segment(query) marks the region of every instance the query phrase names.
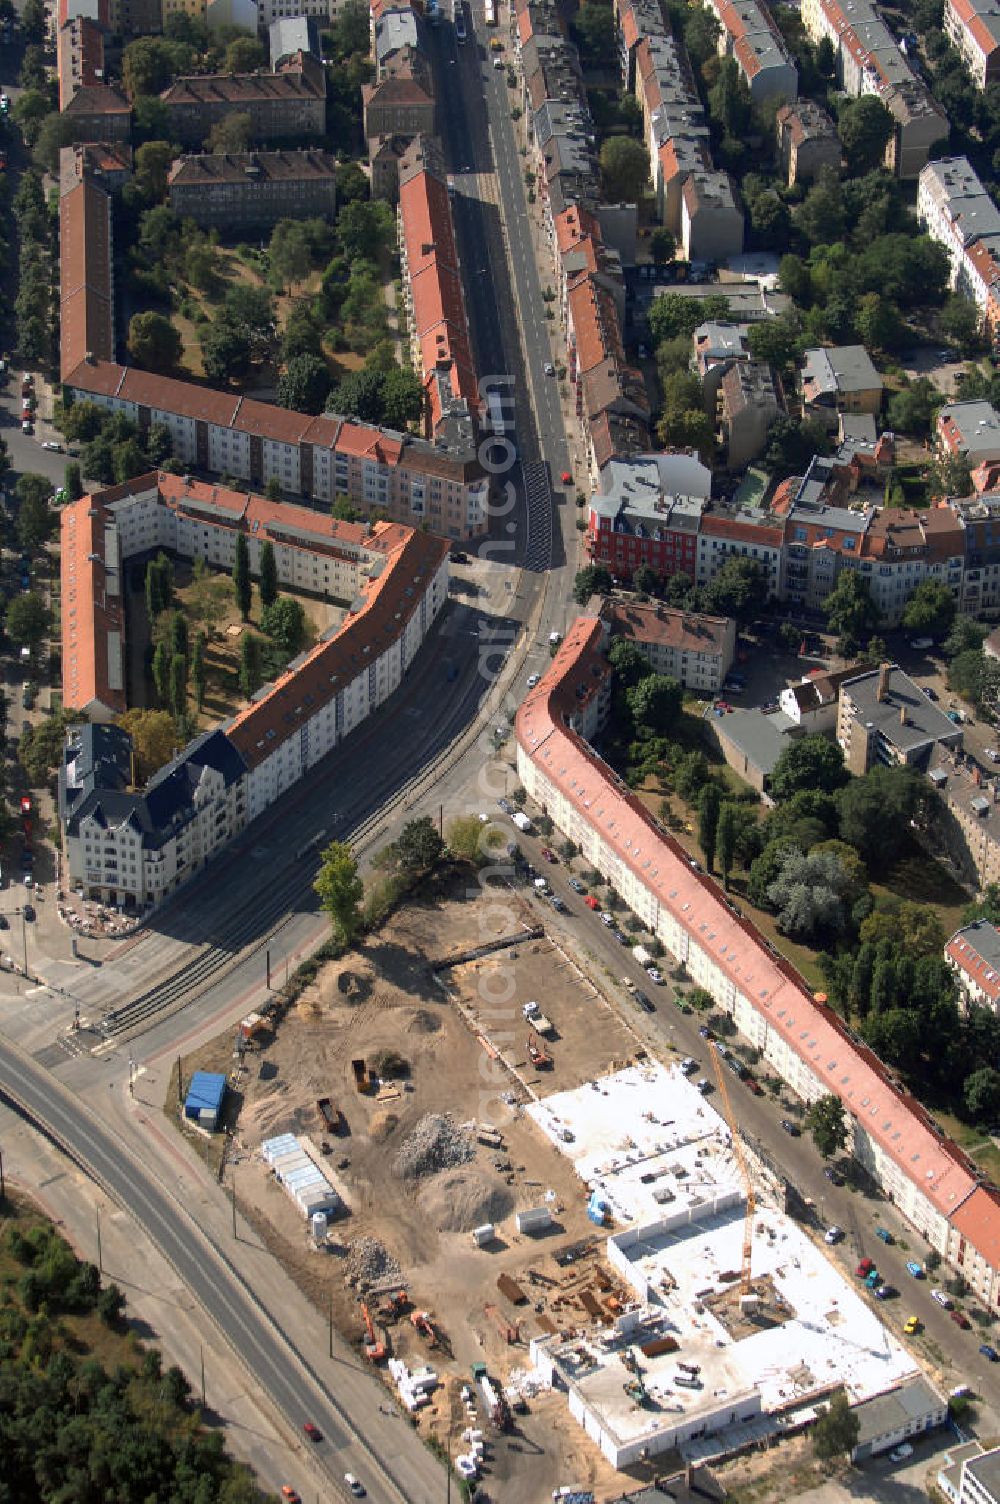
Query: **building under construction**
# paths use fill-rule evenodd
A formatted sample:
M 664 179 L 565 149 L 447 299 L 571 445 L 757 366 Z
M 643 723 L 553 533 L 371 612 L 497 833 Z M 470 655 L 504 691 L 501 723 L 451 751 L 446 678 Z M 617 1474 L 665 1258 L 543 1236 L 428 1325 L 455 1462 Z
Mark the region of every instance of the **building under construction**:
M 632 1296 L 618 1313 L 587 1327 L 565 1330 L 531 1343 L 532 1358 L 545 1377 L 567 1393 L 570 1410 L 615 1468 L 680 1447 L 687 1460 L 718 1456 L 809 1424 L 819 1403 L 842 1387 L 854 1405 L 894 1389 L 917 1370 L 915 1362 L 818 1247 L 776 1207 L 765 1186 L 752 1187 L 742 1149 L 735 1152 L 730 1128 L 683 1073 L 647 1062 L 539 1102 L 528 1110 L 561 1151 L 572 1158 L 589 1195 L 599 1194 L 609 1213 L 608 1261 Z

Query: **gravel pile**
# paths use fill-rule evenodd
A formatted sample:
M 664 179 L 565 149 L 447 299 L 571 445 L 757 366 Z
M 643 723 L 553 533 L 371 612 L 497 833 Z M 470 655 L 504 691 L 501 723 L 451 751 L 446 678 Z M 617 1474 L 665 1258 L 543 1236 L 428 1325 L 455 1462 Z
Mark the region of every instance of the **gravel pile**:
M 419 1120 L 413 1131 L 404 1142 L 393 1163 L 393 1173 L 400 1178 L 410 1180 L 460 1166 L 473 1158 L 475 1149 L 471 1134 L 466 1130 L 457 1126 L 449 1115 L 427 1114 Z
M 430 1224 L 441 1231 L 468 1232 L 487 1223 L 500 1223 L 513 1213 L 515 1205 L 514 1198 L 508 1189 L 475 1170 L 450 1170 L 428 1181 L 419 1194 L 418 1205 L 422 1214 Z
M 352 1241 L 348 1246 L 346 1263 L 348 1279 L 351 1283 L 369 1285 L 387 1277 L 395 1277 L 402 1274 L 398 1263 L 381 1242 L 368 1236 L 362 1236 Z

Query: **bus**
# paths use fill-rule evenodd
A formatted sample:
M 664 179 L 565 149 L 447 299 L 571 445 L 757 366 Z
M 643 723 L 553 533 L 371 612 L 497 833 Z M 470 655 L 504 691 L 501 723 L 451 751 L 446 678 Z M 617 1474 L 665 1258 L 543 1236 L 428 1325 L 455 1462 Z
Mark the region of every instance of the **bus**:
M 484 0 L 485 21 L 488 26 L 492 27 L 497 25 L 497 21 L 496 0 Z

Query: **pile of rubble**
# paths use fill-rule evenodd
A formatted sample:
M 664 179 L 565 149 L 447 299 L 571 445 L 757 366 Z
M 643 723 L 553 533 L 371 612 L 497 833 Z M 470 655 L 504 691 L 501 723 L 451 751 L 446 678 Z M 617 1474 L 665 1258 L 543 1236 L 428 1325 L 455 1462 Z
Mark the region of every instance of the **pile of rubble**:
M 385 1278 L 394 1278 L 401 1275 L 401 1268 L 397 1261 L 381 1242 L 369 1236 L 361 1236 L 348 1244 L 346 1264 L 348 1284 L 367 1287 Z
M 473 1158 L 475 1151 L 474 1141 L 469 1130 L 454 1123 L 450 1115 L 426 1114 L 419 1121 L 398 1152 L 393 1163 L 393 1173 L 401 1179 L 415 1179 L 460 1166 Z

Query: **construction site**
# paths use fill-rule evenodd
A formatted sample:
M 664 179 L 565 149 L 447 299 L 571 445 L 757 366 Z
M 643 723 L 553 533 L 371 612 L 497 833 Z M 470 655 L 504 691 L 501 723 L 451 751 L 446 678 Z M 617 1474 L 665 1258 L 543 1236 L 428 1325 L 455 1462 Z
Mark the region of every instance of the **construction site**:
M 711 1460 L 792 1434 L 814 1420 L 817 1406 L 841 1388 L 855 1405 L 893 1390 L 919 1371 L 914 1360 L 801 1228 L 782 1213 L 746 1163 L 738 1136 L 677 1067 L 645 1062 L 530 1107 L 529 1114 L 562 1154 L 573 1162 L 595 1210 L 603 1209 L 610 1229 L 606 1249 L 609 1265 L 631 1296 L 618 1316 L 531 1342 L 532 1361 L 547 1379 L 567 1393 L 570 1411 L 616 1468 L 676 1450 L 689 1462 Z M 945 1402 L 928 1386 L 928 1407 L 935 1414 Z M 725 1084 L 720 1071 L 717 1078 L 724 1106 Z
M 729 1127 L 673 1063 L 658 1064 L 593 979 L 544 932 L 532 907 L 509 889 L 498 895 L 443 877 L 421 901 L 408 903 L 354 951 L 324 966 L 291 1005 L 271 1017 L 255 1017 L 234 1054 L 231 1033 L 184 1062 L 184 1069 L 226 1070 L 238 1111 L 225 1173 L 234 1176 L 239 1207 L 324 1315 L 328 1314 L 423 1432 L 450 1450 L 460 1476 L 485 1479 L 504 1497 L 541 1496 L 563 1486 L 604 1492 L 766 1439 L 842 1383 L 854 1398 L 889 1389 L 916 1366 L 801 1231 L 764 1201 Z

